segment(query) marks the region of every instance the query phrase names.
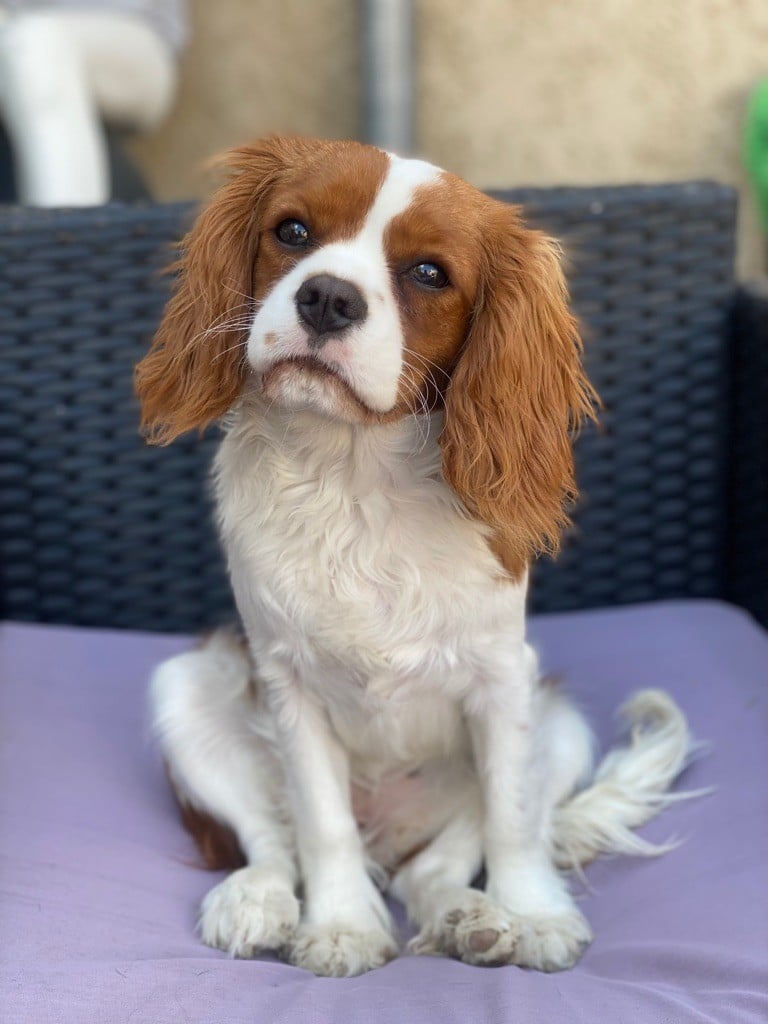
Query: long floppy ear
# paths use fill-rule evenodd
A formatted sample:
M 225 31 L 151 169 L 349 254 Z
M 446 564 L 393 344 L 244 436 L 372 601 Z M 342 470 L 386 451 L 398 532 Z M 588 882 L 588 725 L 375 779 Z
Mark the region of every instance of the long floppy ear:
M 576 321 L 569 309 L 567 288 L 560 264 L 560 250 L 556 243 L 541 233 L 524 227 L 516 210 L 498 205 L 483 254 L 479 300 L 446 395 L 445 425 L 441 436 L 443 473 L 471 515 L 491 527 L 493 549 L 510 575 L 519 579 L 536 553 L 557 551 L 562 531 L 569 521 L 565 506 L 576 497 L 571 441 L 574 431 L 585 417 L 593 418 L 597 397 L 581 367 L 582 346 Z
M 134 385 L 142 406 L 142 426 L 151 442 L 166 444 L 185 431 L 204 427 L 227 412 L 240 393 L 245 373 L 244 346 L 247 337 L 254 267 L 258 248 L 260 208 L 285 166 L 286 140 L 275 138 L 227 152 L 219 161 L 230 177 L 214 196 L 181 243 L 181 257 L 168 269 L 177 272 L 175 286 L 150 350 L 136 368 Z

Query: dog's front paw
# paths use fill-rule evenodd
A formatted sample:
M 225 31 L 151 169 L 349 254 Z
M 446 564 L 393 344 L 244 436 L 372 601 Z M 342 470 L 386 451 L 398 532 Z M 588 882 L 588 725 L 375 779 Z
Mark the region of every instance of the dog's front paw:
M 298 925 L 300 910 L 299 903 L 294 893 L 284 882 L 276 880 L 274 875 L 257 867 L 247 867 L 236 871 L 209 892 L 202 903 L 199 926 L 202 939 L 207 945 L 224 950 L 234 957 L 247 958 L 254 956 L 260 951 L 281 949 L 290 939 Z
M 318 975 L 332 977 L 345 977 L 357 975 L 381 966 L 397 955 L 398 947 L 392 935 L 384 929 L 357 930 L 348 926 L 333 923 L 320 925 L 300 925 L 284 954 L 290 963 Z

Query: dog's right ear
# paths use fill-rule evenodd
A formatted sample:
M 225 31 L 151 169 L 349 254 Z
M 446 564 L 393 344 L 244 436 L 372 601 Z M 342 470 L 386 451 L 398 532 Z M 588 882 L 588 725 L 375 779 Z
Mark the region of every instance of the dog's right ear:
M 266 199 L 290 161 L 293 140 L 273 138 L 227 152 L 219 159 L 228 176 L 181 243 L 181 257 L 168 269 L 177 273 L 176 283 L 151 348 L 135 369 L 135 388 L 141 403 L 141 424 L 150 442 L 166 444 L 184 432 L 203 428 L 227 412 L 240 393 L 245 375 L 245 346 L 252 309 L 252 285 L 259 240 L 261 211 Z

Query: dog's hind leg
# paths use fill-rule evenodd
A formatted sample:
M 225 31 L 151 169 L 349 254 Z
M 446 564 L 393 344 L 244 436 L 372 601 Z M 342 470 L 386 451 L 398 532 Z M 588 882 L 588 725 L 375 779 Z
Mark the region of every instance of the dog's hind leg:
M 251 957 L 261 950 L 280 949 L 291 937 L 299 921 L 299 904 L 295 894 L 297 877 L 293 835 L 281 799 L 283 783 L 279 761 L 270 746 L 268 723 L 258 706 L 247 653 L 231 635 L 217 632 L 199 649 L 173 658 L 160 665 L 153 676 L 150 693 L 153 722 L 187 828 L 194 834 L 209 867 L 220 868 L 244 864 L 208 893 L 200 910 L 200 931 L 204 942 L 240 957 Z
M 476 775 L 465 777 L 460 801 L 455 778 L 450 780 L 451 800 L 460 805 L 452 818 L 436 838 L 398 871 L 392 883 L 392 892 L 406 904 L 410 919 L 421 928 L 409 946 L 415 953 L 453 956 L 470 963 L 487 965 L 516 962 L 526 944 L 526 930 L 521 916 L 510 913 L 488 894 L 470 886 L 479 871 L 483 860 L 483 810 L 479 781 Z M 536 693 L 534 717 L 536 734 L 527 769 L 530 798 L 537 806 L 537 842 L 548 845 L 554 806 L 568 796 L 590 771 L 592 739 L 587 724 L 577 710 L 557 691 L 545 685 Z

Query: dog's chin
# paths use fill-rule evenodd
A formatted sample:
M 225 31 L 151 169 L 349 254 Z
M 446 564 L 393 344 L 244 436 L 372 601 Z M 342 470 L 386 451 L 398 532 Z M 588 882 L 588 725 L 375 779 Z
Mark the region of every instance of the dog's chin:
M 363 402 L 350 386 L 328 367 L 316 360 L 304 359 L 285 359 L 276 363 L 261 375 L 261 391 L 264 398 L 270 403 L 291 411 L 311 411 L 332 419 L 355 424 L 377 422 L 380 416 Z

